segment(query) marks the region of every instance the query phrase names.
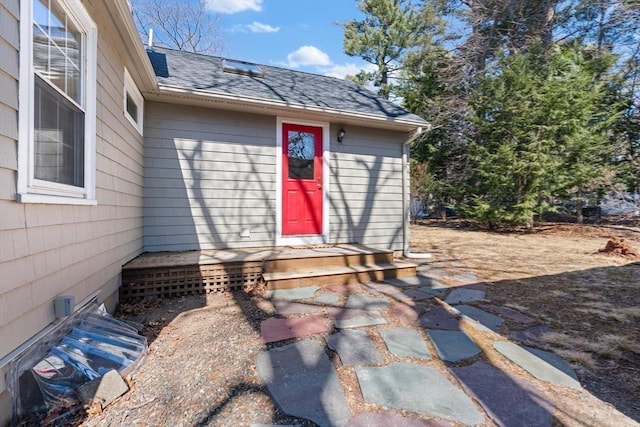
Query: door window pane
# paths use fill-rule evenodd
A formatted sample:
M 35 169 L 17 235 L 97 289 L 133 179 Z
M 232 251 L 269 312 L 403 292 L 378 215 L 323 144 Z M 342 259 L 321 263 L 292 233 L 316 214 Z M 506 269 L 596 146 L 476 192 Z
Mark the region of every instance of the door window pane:
M 315 136 L 311 133 L 290 131 L 288 133 L 288 176 L 292 179 L 314 179 Z

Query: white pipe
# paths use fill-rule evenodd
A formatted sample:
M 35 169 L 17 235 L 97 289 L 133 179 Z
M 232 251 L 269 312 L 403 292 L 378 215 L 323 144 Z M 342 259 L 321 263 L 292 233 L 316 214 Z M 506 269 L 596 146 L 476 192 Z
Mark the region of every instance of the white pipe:
M 153 47 L 153 28 L 151 28 L 149 29 L 148 40 L 148 46 L 149 48 Z
M 411 253 L 409 243 L 410 204 L 409 175 L 409 165 L 410 145 L 420 136 L 424 133 L 430 130 L 431 126 L 427 125 L 426 127 L 418 127 L 415 131 L 410 134 L 408 139 L 402 144 L 402 184 L 403 206 L 403 255 L 408 258 L 417 259 L 430 259 L 433 255 L 426 253 Z

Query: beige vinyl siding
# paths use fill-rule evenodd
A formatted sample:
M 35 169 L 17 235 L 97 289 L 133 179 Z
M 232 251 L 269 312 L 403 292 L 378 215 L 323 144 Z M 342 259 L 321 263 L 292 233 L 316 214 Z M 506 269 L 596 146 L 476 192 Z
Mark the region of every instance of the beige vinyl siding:
M 251 247 L 272 245 L 275 238 L 275 205 L 276 119 L 272 117 L 158 103 L 147 103 L 145 121 L 145 178 L 144 239 L 146 251 L 156 251 Z M 251 232 L 250 238 L 242 238 L 239 232 L 248 227 Z
M 359 243 L 387 249 L 401 250 L 403 246 L 402 144 L 407 134 L 355 127 L 349 127 L 342 145 L 332 140 L 330 159 L 331 180 L 330 201 L 330 243 Z M 339 127 L 332 127 L 330 135 L 336 135 Z
M 111 309 L 116 302 L 121 266 L 142 251 L 143 149 L 142 137 L 124 117 L 122 105 L 123 83 L 123 60 L 118 51 L 124 51 L 125 46 L 112 46 L 106 27 L 95 17 L 98 28 L 98 44 L 96 146 L 96 178 L 97 206 L 60 205 L 20 203 L 16 201 L 16 185 L 18 128 L 18 0 L 8 0 L 0 4 L 0 97 L 0 354 L 1 359 L 53 321 L 53 298 L 58 295 L 74 295 L 76 303 L 100 289 L 99 301 L 106 300 Z M 0 375 L 0 413 L 5 414 L 7 396 L 4 375 Z M 87 8 L 91 14 L 91 1 Z

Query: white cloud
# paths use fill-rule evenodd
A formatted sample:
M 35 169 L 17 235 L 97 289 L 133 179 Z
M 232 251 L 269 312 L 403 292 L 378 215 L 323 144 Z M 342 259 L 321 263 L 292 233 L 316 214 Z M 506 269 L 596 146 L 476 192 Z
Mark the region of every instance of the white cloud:
M 232 14 L 242 12 L 247 10 L 260 11 L 262 10 L 262 5 L 263 0 L 205 0 L 207 9 L 219 13 Z
M 250 24 L 246 26 L 252 33 L 274 33 L 279 31 L 281 27 L 274 27 L 270 25 L 254 21 Z
M 331 61 L 328 55 L 324 52 L 313 46 L 303 46 L 286 56 L 288 61 L 287 66 L 294 68 L 302 66 L 326 66 L 331 65 Z
M 363 66 L 359 66 L 352 63 L 348 63 L 344 64 L 334 64 L 329 67 L 321 69 L 322 74 L 332 77 L 340 78 L 344 78 L 348 75 L 354 76 L 363 70 L 368 72 L 372 72 L 376 70 L 376 66 L 372 64 L 366 64 Z

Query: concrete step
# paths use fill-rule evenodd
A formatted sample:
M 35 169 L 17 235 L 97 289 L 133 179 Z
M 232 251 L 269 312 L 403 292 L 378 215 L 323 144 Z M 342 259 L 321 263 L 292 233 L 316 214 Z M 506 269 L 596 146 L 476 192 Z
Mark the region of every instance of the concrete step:
M 265 273 L 273 273 L 290 271 L 324 269 L 338 267 L 347 267 L 358 265 L 389 264 L 393 262 L 393 251 L 384 250 L 352 245 L 337 246 L 313 248 L 304 248 L 278 253 L 264 259 L 263 269 Z
M 279 272 L 263 273 L 263 277 L 268 289 L 286 289 L 310 286 L 322 286 L 355 283 L 364 283 L 374 281 L 380 281 L 388 279 L 412 277 L 416 275 L 416 265 L 411 263 L 399 261 L 381 263 L 365 264 L 357 264 L 346 266 L 306 269 Z

